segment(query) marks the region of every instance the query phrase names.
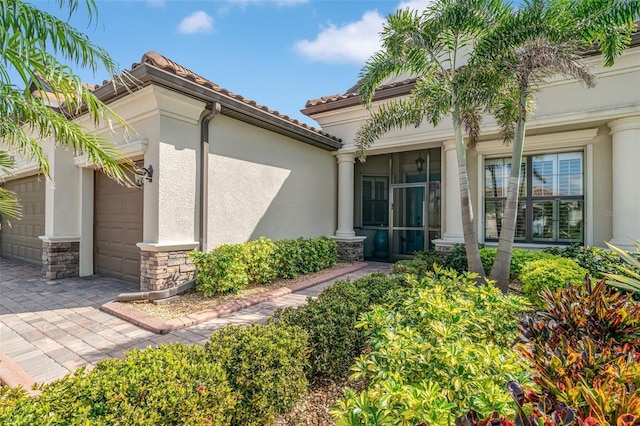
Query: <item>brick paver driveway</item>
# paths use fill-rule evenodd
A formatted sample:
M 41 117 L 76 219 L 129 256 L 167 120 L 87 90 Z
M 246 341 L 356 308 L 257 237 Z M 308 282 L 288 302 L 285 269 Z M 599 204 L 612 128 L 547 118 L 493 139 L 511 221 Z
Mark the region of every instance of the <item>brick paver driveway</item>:
M 97 276 L 48 280 L 42 277 L 39 268 L 15 261 L 0 258 L 0 351 L 6 355 L 38 383 L 52 381 L 84 365 L 91 367 L 106 357 L 121 357 L 124 351 L 168 342 L 201 343 L 207 340 L 211 332 L 229 323 L 239 323 L 262 322 L 279 307 L 296 306 L 306 303 L 307 296 L 314 297 L 336 280 L 324 282 L 313 287 L 244 309 L 224 318 L 220 318 L 167 334 L 159 335 L 98 310 L 100 306 L 116 297 L 118 293 L 137 291 L 137 286 L 119 280 Z M 353 279 L 378 271 L 388 272 L 389 264 L 372 264 L 368 267 L 337 279 L 349 278 Z

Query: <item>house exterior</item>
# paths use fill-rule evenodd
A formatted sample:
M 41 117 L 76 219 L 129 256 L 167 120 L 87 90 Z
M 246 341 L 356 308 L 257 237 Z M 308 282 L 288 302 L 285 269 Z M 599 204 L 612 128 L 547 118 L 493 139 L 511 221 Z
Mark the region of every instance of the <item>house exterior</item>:
M 128 188 L 118 185 L 96 170 L 87 158 L 56 147 L 52 141 L 42 141 L 51 169 L 51 182 L 38 175 L 34 165 L 17 158 L 15 173 L 5 177 L 4 186 L 16 192 L 23 205 L 24 218 L 9 225 L 4 217 L 0 234 L 1 256 L 27 261 L 42 266 L 43 274 L 52 279 L 70 276 L 99 274 L 139 283 L 141 290 L 154 290 L 174 286 L 193 278 L 196 269 L 186 255 L 193 249 L 208 250 L 221 244 L 238 243 L 265 236 L 274 239 L 332 235 L 336 228 L 337 190 L 337 167 L 334 152 L 342 146 L 339 139 L 226 90 L 155 52 L 148 52 L 129 72 L 133 80 L 128 88 L 110 83 L 94 88 L 94 92 L 132 127 L 128 132 L 107 127 L 93 128 L 85 116 L 74 119 L 96 133 L 112 139 L 126 156 L 151 173 L 139 177 L 140 188 Z
M 366 162 L 356 161 L 355 134 L 369 116 L 358 97 L 356 85 L 343 94 L 308 101 L 302 112 L 319 123 L 319 130 L 234 94 L 155 52 L 148 52 L 128 71 L 133 78 L 128 86 L 106 83 L 92 90 L 131 126 L 130 132 L 93 126 L 85 116 L 76 117 L 77 122 L 117 143 L 123 155 L 139 163 L 139 189 L 119 186 L 100 173 L 88 159 L 55 147 L 53 141 L 41 141 L 51 166 L 51 181 L 44 180 L 33 165 L 17 157 L 15 172 L 1 184 L 17 193 L 24 207 L 24 218 L 8 226 L 4 217 L 0 234 L 0 256 L 42 265 L 43 274 L 52 279 L 96 273 L 138 283 L 142 291 L 172 287 L 193 278 L 196 269 L 186 255 L 194 249 L 206 251 L 222 244 L 245 242 L 264 236 L 274 239 L 331 235 L 337 240 L 341 257 L 346 260 L 374 259 L 391 261 L 408 257 L 418 249 L 445 249 L 463 241 L 456 154 L 452 126 L 446 121 L 435 128 L 428 124 L 387 133 L 368 150 Z M 629 238 L 640 238 L 640 35 L 635 33 L 631 47 L 609 68 L 603 68 L 600 56 L 588 56 L 600 83 L 590 90 L 572 80 L 556 77 L 537 93 L 537 109 L 527 128 L 516 246 L 534 249 L 572 243 L 601 246 L 606 242 L 631 249 Z M 497 242 L 510 165 L 510 147 L 503 145 L 497 124 L 486 117 L 478 145 L 467 153 L 467 167 L 479 241 L 489 246 Z M 373 106 L 409 95 L 416 80 L 399 78 L 378 88 Z
M 573 80 L 559 77 L 544 85 L 537 94 L 535 115 L 528 121 L 523 164 L 524 178 L 521 189 L 515 246 L 533 249 L 573 243 L 604 247 L 606 242 L 628 249 L 634 248 L 628 238 L 640 239 L 640 33 L 635 32 L 630 48 L 609 68 L 605 68 L 599 55 L 587 57 L 598 78 L 598 86 L 589 90 Z M 362 163 L 355 158 L 354 136 L 370 114 L 361 104 L 355 87 L 343 94 L 308 101 L 303 112 L 318 122 L 324 131 L 340 138 L 344 144 L 336 153 L 338 164 L 338 226 L 335 235 L 340 241 L 363 244 L 365 257 L 396 260 L 409 256 L 416 250 L 431 248 L 445 249 L 463 241 L 457 162 L 452 125 L 446 120 L 436 128 L 425 122 L 419 127 L 392 131 L 380 138 L 367 152 L 366 162 Z M 482 129 L 480 143 L 466 155 L 474 218 L 479 241 L 489 246 L 497 244 L 510 167 L 511 150 L 502 142 L 496 122 L 486 116 Z M 399 78 L 380 87 L 375 96 L 373 106 L 408 96 L 416 80 Z

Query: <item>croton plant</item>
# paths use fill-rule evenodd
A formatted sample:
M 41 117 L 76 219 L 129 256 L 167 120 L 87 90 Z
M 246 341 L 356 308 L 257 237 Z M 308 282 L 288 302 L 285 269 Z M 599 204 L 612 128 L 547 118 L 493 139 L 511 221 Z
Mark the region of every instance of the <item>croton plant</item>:
M 525 389 L 516 382 L 509 382 L 506 387 L 516 404 L 516 419 L 509 420 L 496 413 L 484 419 L 475 412 L 469 412 L 466 417 L 457 419 L 457 425 L 543 426 L 568 425 L 585 426 L 640 426 L 640 302 L 634 300 L 631 293 L 624 294 L 606 286 L 604 279 L 593 286 L 587 275 L 583 286 L 573 286 L 553 292 L 545 290 L 541 295 L 545 310 L 522 317 L 520 328 L 520 340 L 515 347 L 532 365 L 535 388 Z

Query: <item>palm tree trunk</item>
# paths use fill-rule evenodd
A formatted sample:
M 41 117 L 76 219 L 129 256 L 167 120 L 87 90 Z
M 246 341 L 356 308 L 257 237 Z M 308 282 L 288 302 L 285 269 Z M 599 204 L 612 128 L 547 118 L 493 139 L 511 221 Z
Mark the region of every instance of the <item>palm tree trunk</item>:
M 468 176 L 466 164 L 466 148 L 464 145 L 460 116 L 459 105 L 454 101 L 453 116 L 453 122 L 455 133 L 455 140 L 459 174 L 462 220 L 464 241 L 467 258 L 468 271 L 477 273 L 480 277 L 480 281 L 484 281 L 485 273 L 480 256 L 476 231 L 473 218 L 473 210 L 470 196 Z
M 509 290 L 510 268 L 510 264 L 516 228 L 517 216 L 517 211 L 521 173 L 521 165 L 523 153 L 526 122 L 525 116 L 526 100 L 526 96 L 521 97 L 520 113 L 520 117 L 516 124 L 515 132 L 512 149 L 512 155 L 510 175 L 504 213 L 502 219 L 502 223 L 497 251 L 494 263 L 491 269 L 490 278 L 496 281 L 496 285 L 504 294 Z

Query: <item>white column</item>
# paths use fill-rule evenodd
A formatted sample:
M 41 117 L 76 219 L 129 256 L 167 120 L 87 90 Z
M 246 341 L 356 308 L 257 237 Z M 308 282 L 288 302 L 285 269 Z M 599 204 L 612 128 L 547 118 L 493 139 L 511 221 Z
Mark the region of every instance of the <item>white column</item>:
M 458 164 L 455 141 L 451 140 L 443 143 L 444 154 L 445 158 L 444 167 L 444 209 L 443 213 L 444 230 L 441 243 L 447 244 L 462 243 L 464 239 L 462 223 L 459 175 Z
M 354 204 L 354 177 L 355 153 L 342 153 L 337 155 L 338 167 L 338 228 L 335 234 L 336 237 L 345 238 L 355 237 L 355 233 L 353 228 Z
M 608 123 L 612 140 L 612 210 L 604 213 L 612 216 L 612 224 L 613 234 L 610 243 L 618 247 L 629 250 L 635 249 L 629 238 L 640 240 L 640 116 L 635 116 L 614 120 Z

